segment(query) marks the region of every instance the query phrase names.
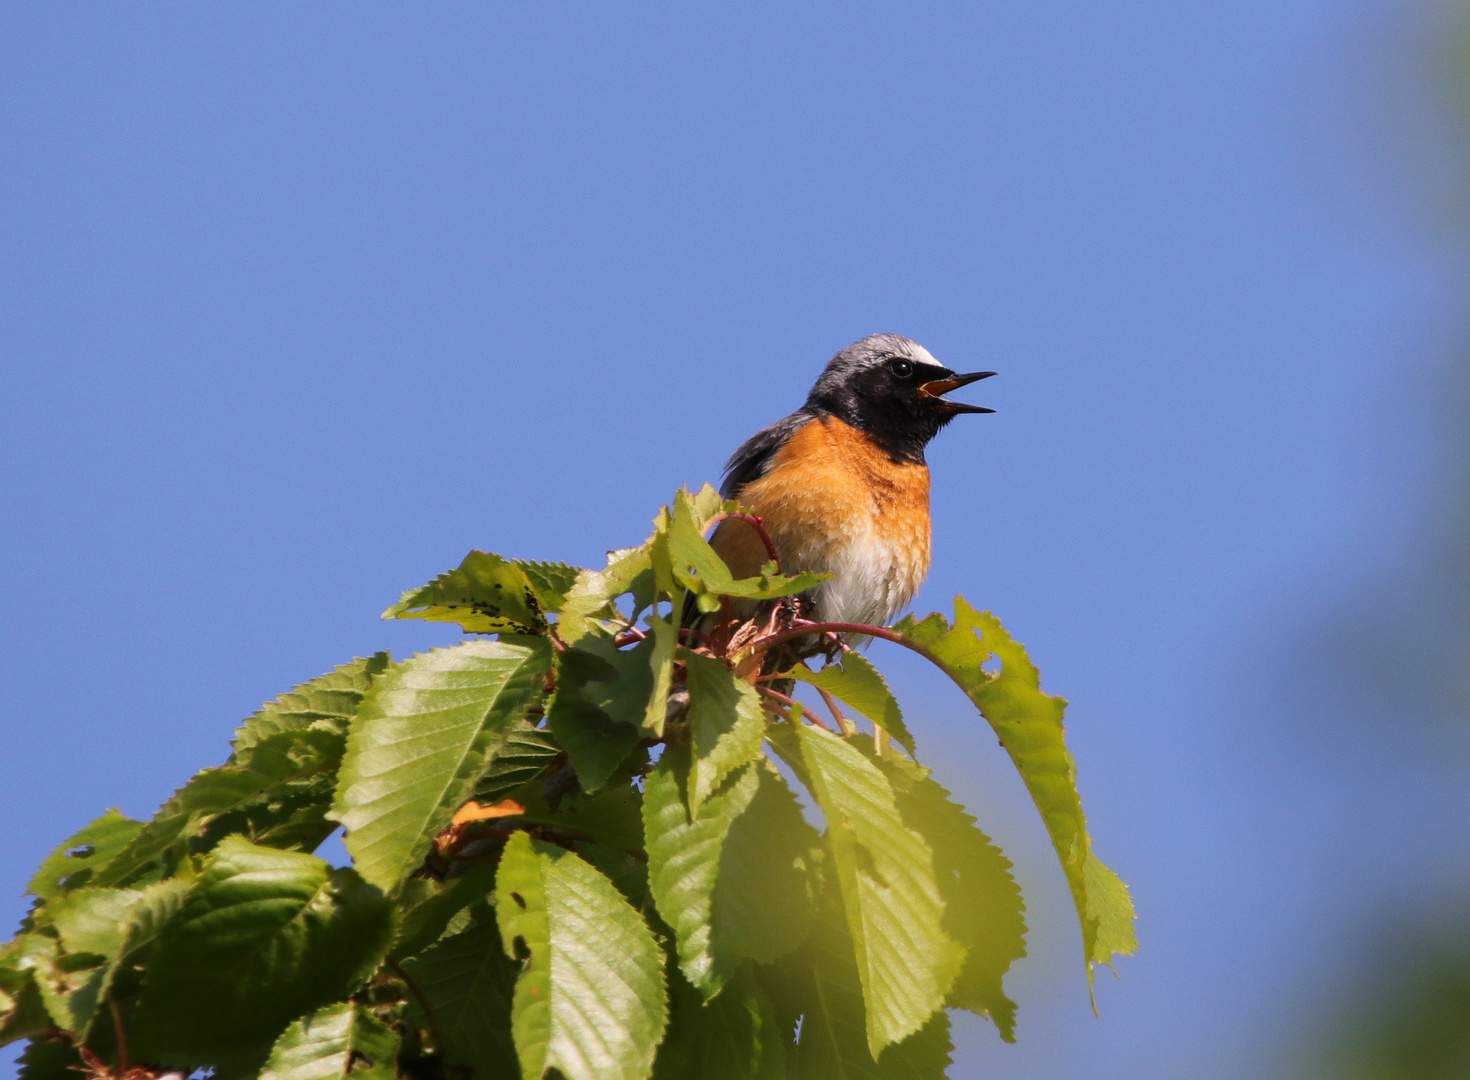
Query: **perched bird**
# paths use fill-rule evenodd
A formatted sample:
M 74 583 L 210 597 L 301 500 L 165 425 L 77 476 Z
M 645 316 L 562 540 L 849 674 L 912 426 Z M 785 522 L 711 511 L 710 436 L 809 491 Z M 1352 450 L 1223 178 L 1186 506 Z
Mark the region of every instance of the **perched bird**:
M 806 570 L 834 575 L 811 591 L 815 619 L 882 625 L 903 610 L 928 574 L 931 555 L 929 480 L 924 448 L 957 414 L 995 411 L 947 400 L 943 394 L 996 373 L 980 372 L 960 375 L 939 363 L 922 345 L 901 336 L 877 333 L 846 347 L 829 361 L 801 408 L 747 440 L 727 461 L 722 496 L 736 499 L 761 517 L 787 575 Z M 769 557 L 759 535 L 747 522 L 728 518 L 719 525 L 710 542 L 737 577 L 752 576 Z

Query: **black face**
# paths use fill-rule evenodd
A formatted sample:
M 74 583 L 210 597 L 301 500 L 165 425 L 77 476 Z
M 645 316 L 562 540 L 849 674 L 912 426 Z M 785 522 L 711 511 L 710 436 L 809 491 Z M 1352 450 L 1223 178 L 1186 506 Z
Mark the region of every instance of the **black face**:
M 897 461 L 922 463 L 924 447 L 959 413 L 994 411 L 948 400 L 941 396 L 951 390 L 995 373 L 987 372 L 959 375 L 946 367 L 898 354 L 878 356 L 842 371 L 833 371 L 815 387 L 809 404 L 831 413 L 870 435 Z

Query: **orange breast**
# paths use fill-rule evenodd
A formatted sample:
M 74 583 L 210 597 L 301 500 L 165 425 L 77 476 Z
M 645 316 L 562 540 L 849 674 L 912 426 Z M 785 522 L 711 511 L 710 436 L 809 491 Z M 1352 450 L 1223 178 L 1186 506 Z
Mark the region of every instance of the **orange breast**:
M 763 518 L 787 573 L 803 570 L 831 572 L 835 577 L 813 593 L 821 618 L 837 621 L 885 622 L 904 607 L 925 578 L 930 564 L 929 473 L 924 465 L 895 463 L 862 433 L 836 418 L 814 420 L 799 430 L 777 451 L 767 474 L 743 487 L 738 499 Z M 767 558 L 758 537 L 747 525 L 731 521 L 719 526 L 712 542 L 737 576 L 753 575 Z

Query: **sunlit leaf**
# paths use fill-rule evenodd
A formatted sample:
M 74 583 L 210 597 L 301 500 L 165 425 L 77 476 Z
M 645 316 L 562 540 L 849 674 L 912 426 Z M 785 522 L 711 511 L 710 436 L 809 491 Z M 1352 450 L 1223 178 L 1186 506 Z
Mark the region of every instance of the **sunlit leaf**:
M 728 567 L 703 536 L 705 517 L 696 511 L 696 497 L 681 490 L 675 497 L 667 535 L 668 550 L 675 579 L 700 597 L 700 610 L 708 612 L 718 610 L 718 601 L 707 603 L 707 597 L 728 596 L 754 600 L 774 599 L 807 591 L 827 578 L 831 574 L 804 572 L 788 577 L 780 575 L 770 563 L 758 575 L 743 579 L 734 579 Z M 735 504 L 727 504 L 733 512 Z
M 524 573 L 536 594 L 540 609 L 544 613 L 555 613 L 560 611 L 580 572 L 580 568 L 564 563 L 527 560 L 514 560 L 515 565 Z
M 538 635 L 546 632 L 547 627 L 536 588 L 522 567 L 491 553 L 471 551 L 456 570 L 448 571 L 421 588 L 406 590 L 398 603 L 385 610 L 382 617 L 458 623 L 468 633 Z
M 391 937 L 392 909 L 379 890 L 367 884 L 352 870 L 334 870 L 314 856 L 260 847 L 233 836 L 220 843 L 176 915 L 162 929 L 152 949 L 130 1034 L 141 1058 L 204 1066 L 258 1053 L 269 1046 L 291 1020 L 352 992 L 371 974 L 386 953 Z
M 928 843 L 903 823 L 886 777 L 858 751 L 833 734 L 805 724 L 798 731 L 800 751 L 816 799 L 828 822 L 827 836 L 840 889 L 840 898 L 853 944 L 866 1010 L 867 1041 L 873 1056 L 918 1030 L 941 1005 L 963 961 L 963 950 L 943 931 L 943 904 Z
M 755 767 L 746 767 L 735 781 L 691 813 L 683 789 L 690 757 L 687 745 L 667 749 L 645 781 L 644 830 L 647 840 L 650 888 L 661 917 L 675 930 L 680 967 L 686 979 L 707 998 L 718 993 L 742 957 L 723 941 L 714 941 L 711 914 L 722 849 L 732 823 L 751 804 L 761 779 Z
M 601 571 L 585 570 L 580 571 L 563 604 L 557 626 L 558 634 L 564 642 L 570 645 L 577 642 L 603 620 L 615 617 L 611 601 L 626 593 L 633 593 L 633 610 L 627 614 L 631 621 L 653 601 L 653 576 L 649 541 L 638 547 L 609 552 L 605 569 Z
M 1076 780 L 1075 763 L 1065 744 L 1063 722 L 1064 700 L 1041 692 L 1037 668 L 992 615 L 980 613 L 957 596 L 953 627 L 937 612 L 919 622 L 908 616 L 893 629 L 924 649 L 963 690 L 989 722 L 1014 763 L 1040 811 L 1069 884 L 1080 921 L 1089 978 L 1094 964 L 1111 962 L 1114 955 L 1132 953 L 1137 948 L 1132 904 L 1122 880 L 1092 854 Z M 992 655 L 1000 660 L 1001 672 L 992 676 L 981 667 Z
M 896 757 L 879 763 L 895 791 L 896 803 L 906 825 L 923 836 L 932 848 L 939 886 L 945 901 L 943 925 L 952 938 L 967 948 L 965 963 L 948 994 L 947 1005 L 991 1016 L 1005 1041 L 1014 1041 L 1015 1004 L 1003 993 L 1002 978 L 1013 962 L 1026 955 L 1024 911 L 1020 890 L 1010 873 L 1011 864 L 975 825 L 975 819 L 951 799 L 949 793 L 916 764 Z
M 539 1080 L 548 1068 L 557 1068 L 567 1080 L 642 1080 L 649 1075 L 667 1017 L 662 953 L 646 924 L 611 883 L 587 863 L 566 850 L 516 833 L 506 845 L 497 877 L 497 916 L 507 956 L 526 957 L 514 992 L 512 1028 L 523 1080 Z
M 362 704 L 349 734 L 331 817 L 346 826 L 345 844 L 363 878 L 389 892 L 420 865 L 435 834 L 447 825 L 455 810 L 469 800 L 495 749 L 540 694 L 552 651 L 544 641 L 531 639 L 529 645 L 476 641 L 415 656 L 380 675 Z
M 317 1010 L 292 1023 L 276 1041 L 266 1064 L 257 1080 L 330 1080 L 350 1076 L 355 1080 L 393 1080 L 397 1073 L 395 1062 L 399 1040 L 398 1035 L 360 1006 L 349 1003 L 337 1003 Z
M 757 691 L 749 684 L 737 678 L 724 663 L 686 650 L 680 653 L 687 664 L 687 684 L 690 697 L 689 716 L 692 756 L 688 796 L 691 808 L 697 811 L 701 804 L 715 792 L 728 776 L 752 760 L 759 752 L 766 721 Z
M 800 665 L 785 673 L 786 677 L 809 683 L 842 700 L 879 727 L 885 730 L 912 756 L 915 752 L 913 737 L 906 728 L 898 704 L 882 675 L 858 652 L 843 653 L 840 664 L 830 664 L 815 673 Z

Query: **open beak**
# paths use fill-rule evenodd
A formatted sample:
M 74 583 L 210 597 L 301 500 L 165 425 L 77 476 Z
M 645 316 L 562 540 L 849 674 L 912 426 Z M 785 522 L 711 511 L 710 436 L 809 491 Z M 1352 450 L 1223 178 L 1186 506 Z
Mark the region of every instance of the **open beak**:
M 957 375 L 952 378 L 932 381 L 921 385 L 918 390 L 922 398 L 933 399 L 934 406 L 952 413 L 994 413 L 993 409 L 956 402 L 943 398 L 944 394 L 969 384 L 996 375 L 992 370 L 967 374 Z

